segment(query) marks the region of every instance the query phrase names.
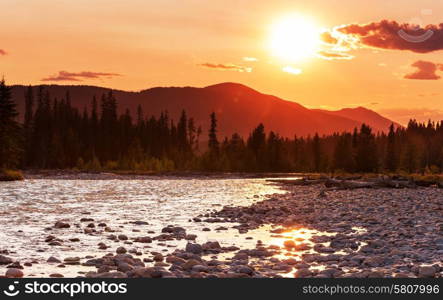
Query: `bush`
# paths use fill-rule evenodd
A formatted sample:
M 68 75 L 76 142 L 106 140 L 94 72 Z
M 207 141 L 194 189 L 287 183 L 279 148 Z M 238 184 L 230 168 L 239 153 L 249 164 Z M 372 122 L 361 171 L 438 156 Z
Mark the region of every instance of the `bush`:
M 90 171 L 100 171 L 102 168 L 99 160 L 94 156 L 92 160 L 88 162 L 85 166 L 85 170 L 86 169 Z
M 109 171 L 118 170 L 119 168 L 119 163 L 116 161 L 107 161 L 104 166 L 103 168 L 107 171 Z
M 85 169 L 85 165 L 84 161 L 81 157 L 80 158 L 79 157 L 77 161 L 76 168 L 79 170 L 83 170 Z
M 0 173 L 0 181 L 12 181 L 23 180 L 24 178 L 22 173 L 20 172 L 22 171 L 14 170 L 1 170 Z

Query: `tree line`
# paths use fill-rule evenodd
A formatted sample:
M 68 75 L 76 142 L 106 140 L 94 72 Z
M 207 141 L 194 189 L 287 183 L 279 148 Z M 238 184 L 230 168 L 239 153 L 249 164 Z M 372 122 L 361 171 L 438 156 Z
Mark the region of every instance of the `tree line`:
M 331 135 L 285 138 L 274 132 L 267 132 L 261 123 L 254 129 L 246 139 L 235 133 L 230 137 L 219 138 L 216 113 L 210 115 L 210 126 L 207 136 L 184 110 L 176 123 L 165 110 L 158 117 L 146 115 L 139 106 L 134 120 L 128 109 L 120 116 L 117 112 L 118 101 L 111 91 L 91 100 L 90 107 L 81 111 L 72 106 L 69 92 L 61 99 L 53 98 L 43 86 L 29 87 L 24 95 L 25 109 L 23 124 L 18 123 L 16 106 L 11 97 L 11 90 L 3 79 L 0 83 L 0 169 L 14 168 L 31 169 L 63 169 L 74 168 L 93 171 L 106 170 L 170 171 L 175 170 L 254 172 L 324 172 L 373 173 L 377 172 L 438 173 L 443 172 L 443 122 L 419 123 L 412 119 L 406 128 L 390 126 L 388 133 L 374 133 L 370 127 L 364 124 L 352 132 L 335 133 Z M 201 140 L 208 141 L 205 145 Z

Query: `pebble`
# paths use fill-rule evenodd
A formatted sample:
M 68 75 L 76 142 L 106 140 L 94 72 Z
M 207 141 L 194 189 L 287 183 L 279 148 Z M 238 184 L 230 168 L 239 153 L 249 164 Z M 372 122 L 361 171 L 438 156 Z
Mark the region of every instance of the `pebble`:
M 6 277 L 11 278 L 20 278 L 24 276 L 23 272 L 19 269 L 14 268 L 10 268 L 6 271 L 5 275 Z
M 197 237 L 197 235 L 193 234 L 187 234 L 185 237 L 186 240 L 195 240 Z
M 436 269 L 432 266 L 421 266 L 423 267 L 419 267 L 418 272 L 419 277 L 424 278 L 430 278 L 434 277 L 435 273 L 436 273 Z
M 197 265 L 201 264 L 201 262 L 197 260 L 193 259 L 191 259 L 187 260 L 182 266 L 183 271 L 184 270 L 188 270 L 193 269 L 191 268 Z
M 12 263 L 13 261 L 12 259 L 3 255 L 0 255 L 0 265 L 3 265 Z
M 54 226 L 54 227 L 59 229 L 66 228 L 70 228 L 70 225 L 67 223 L 61 221 L 57 221 Z
M 47 262 L 52 263 L 61 263 L 61 260 L 58 259 L 52 256 L 48 258 L 47 261 Z
M 154 261 L 159 262 L 163 261 L 164 258 L 162 254 L 158 254 L 154 255 L 153 259 Z
M 308 270 L 310 269 L 304 268 L 302 269 L 300 269 L 295 272 L 294 275 L 295 278 L 301 278 L 308 277 L 312 275 L 312 271 Z
M 116 237 L 120 240 L 128 240 L 128 237 L 126 236 L 127 235 L 121 234 Z
M 122 247 L 118 247 L 116 250 L 116 253 L 121 254 L 123 254 L 127 252 L 126 248 Z
M 80 258 L 78 257 L 68 257 L 64 259 L 64 264 L 71 265 L 76 265 L 80 263 Z
M 203 252 L 203 249 L 201 245 L 200 244 L 196 244 L 188 243 L 186 246 L 186 252 L 194 253 L 195 254 L 199 254 Z

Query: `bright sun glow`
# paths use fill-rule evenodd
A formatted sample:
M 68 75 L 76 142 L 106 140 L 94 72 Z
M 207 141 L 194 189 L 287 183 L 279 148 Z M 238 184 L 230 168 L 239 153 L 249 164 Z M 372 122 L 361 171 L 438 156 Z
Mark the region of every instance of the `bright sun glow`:
M 288 62 L 294 62 L 313 56 L 318 50 L 320 43 L 319 34 L 320 36 L 320 29 L 310 20 L 306 18 L 298 16 L 288 16 L 278 21 L 271 27 L 270 46 L 273 55 Z

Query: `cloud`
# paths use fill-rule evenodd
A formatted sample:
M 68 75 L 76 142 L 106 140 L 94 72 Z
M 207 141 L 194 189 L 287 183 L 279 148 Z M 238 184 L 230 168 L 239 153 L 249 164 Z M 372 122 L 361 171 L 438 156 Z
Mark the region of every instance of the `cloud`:
M 347 37 L 347 36 L 339 32 L 335 29 L 331 29 L 333 30 L 321 32 L 320 39 L 323 43 L 323 49 L 317 53 L 317 57 L 327 60 L 350 60 L 355 57 L 347 53 L 354 48 Z
M 59 71 L 58 74 L 50 76 L 46 78 L 41 79 L 41 81 L 81 81 L 84 79 L 90 79 L 109 78 L 117 76 L 121 76 L 121 74 L 114 73 L 94 72 L 86 71 L 80 72 L 74 73 L 76 72 Z
M 383 20 L 379 22 L 374 22 L 367 24 L 351 24 L 335 27 L 334 31 L 348 36 L 350 43 L 355 45 L 385 49 L 398 50 L 406 50 L 418 53 L 427 53 L 443 49 L 443 23 L 436 25 L 428 25 L 422 28 L 412 24 L 400 24 L 395 21 L 389 20 Z
M 411 66 L 416 68 L 418 69 L 414 72 L 409 74 L 407 74 L 403 77 L 407 79 L 422 80 L 437 80 L 441 78 L 442 77 L 438 75 L 435 73 L 439 70 L 443 71 L 443 65 L 441 64 L 437 64 L 432 62 L 419 60 L 412 64 Z
M 326 31 L 322 33 L 321 33 L 320 37 L 321 41 L 322 41 L 327 44 L 336 44 L 340 41 L 337 38 L 333 37 L 332 33 L 330 31 Z
M 303 72 L 301 71 L 303 70 L 289 66 L 286 66 L 281 69 L 285 72 L 288 73 L 295 75 L 299 75 Z
M 252 72 L 252 68 L 238 65 L 230 64 L 223 64 L 205 63 L 201 63 L 203 64 L 199 64 L 199 66 L 207 68 L 220 70 L 224 71 L 228 71 L 247 72 Z
M 328 60 L 349 60 L 354 58 L 354 56 L 348 54 L 343 52 L 337 52 L 323 51 L 319 51 L 317 54 L 318 57 Z
M 0 56 L 7 55 L 7 52 L 5 50 L 1 49 L 0 50 Z
M 249 62 L 257 62 L 258 60 L 257 58 L 253 57 L 243 57 L 243 60 Z

